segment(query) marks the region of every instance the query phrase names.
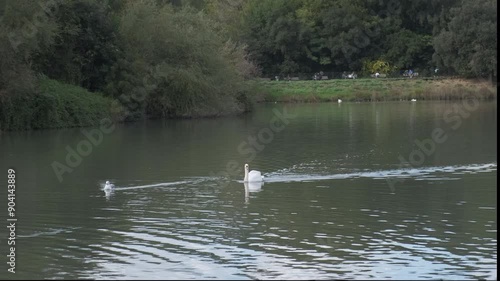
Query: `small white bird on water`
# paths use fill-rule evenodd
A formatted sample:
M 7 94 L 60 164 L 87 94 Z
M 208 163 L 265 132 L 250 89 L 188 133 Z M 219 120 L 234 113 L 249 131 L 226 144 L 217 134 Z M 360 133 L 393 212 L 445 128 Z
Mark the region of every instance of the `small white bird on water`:
M 250 165 L 246 164 L 244 166 L 245 173 L 244 182 L 262 182 L 264 178 L 261 174 L 261 172 L 255 170 L 249 171 L 249 166 Z
M 343 101 L 340 99 L 338 99 L 338 103 L 341 103 Z
M 109 190 L 107 191 L 114 189 L 114 185 L 112 184 L 108 181 L 106 181 L 104 188 L 104 190 Z
M 416 102 L 418 100 L 414 99 L 411 99 L 412 102 Z

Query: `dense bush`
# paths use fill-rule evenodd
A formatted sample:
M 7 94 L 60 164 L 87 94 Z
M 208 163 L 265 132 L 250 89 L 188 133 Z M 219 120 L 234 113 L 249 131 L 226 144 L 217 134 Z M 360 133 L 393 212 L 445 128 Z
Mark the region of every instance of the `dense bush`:
M 120 20 L 119 31 L 124 57 L 114 65 L 106 93 L 124 102 L 133 117 L 146 116 L 150 118 L 212 116 L 241 112 L 245 110 L 246 90 L 242 81 L 248 73 L 244 71 L 245 66 L 236 67 L 244 61 L 243 54 L 236 48 L 230 49 L 213 29 L 214 23 L 202 13 L 188 8 L 174 11 L 170 5 L 160 6 L 154 0 L 144 0 L 127 3 Z
M 101 120 L 105 118 L 116 119 L 116 113 L 112 113 L 112 99 L 105 97 L 98 93 L 91 93 L 84 89 L 79 87 L 61 83 L 50 79 L 42 78 L 37 88 L 37 92 L 24 95 L 0 95 L 0 130 L 13 130 L 34 129 L 89 126 L 94 125 L 98 125 Z

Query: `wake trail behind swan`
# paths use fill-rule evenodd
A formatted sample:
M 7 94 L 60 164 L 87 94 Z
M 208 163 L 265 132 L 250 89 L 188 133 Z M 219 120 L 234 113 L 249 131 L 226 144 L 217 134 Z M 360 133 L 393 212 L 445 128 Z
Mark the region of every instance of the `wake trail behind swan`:
M 114 190 L 117 191 L 127 190 L 140 189 L 146 188 L 163 187 L 171 186 L 176 185 L 192 183 L 192 181 L 178 181 L 174 182 L 169 182 L 154 184 L 145 185 L 135 186 L 121 187 L 117 187 L 115 186 Z
M 335 174 L 300 174 L 289 171 L 283 172 L 277 172 L 266 174 L 265 182 L 295 182 L 302 181 L 307 182 L 325 180 L 341 179 L 364 178 L 380 179 L 397 178 L 414 178 L 417 180 L 457 180 L 461 177 L 446 176 L 449 175 L 472 174 L 483 172 L 489 172 L 496 171 L 497 167 L 497 163 L 490 163 L 486 164 L 479 164 L 433 167 L 411 168 L 402 169 L 382 170 L 374 171 L 366 170 L 358 172 Z

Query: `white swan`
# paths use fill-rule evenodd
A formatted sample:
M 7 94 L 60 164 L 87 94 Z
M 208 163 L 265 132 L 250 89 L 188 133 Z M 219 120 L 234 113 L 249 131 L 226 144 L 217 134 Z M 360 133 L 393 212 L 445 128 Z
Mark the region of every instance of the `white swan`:
M 108 181 L 106 181 L 106 183 L 104 187 L 105 192 L 107 189 L 108 191 L 114 189 L 114 185 L 112 184 Z
M 411 99 L 412 102 L 416 102 L 418 100 L 414 99 Z
M 338 99 L 338 103 L 341 103 L 343 101 L 340 99 Z
M 244 182 L 262 182 L 264 178 L 261 174 L 261 173 L 262 172 L 253 170 L 249 172 L 249 165 L 247 164 L 245 164 L 244 169 L 245 169 L 245 173 Z

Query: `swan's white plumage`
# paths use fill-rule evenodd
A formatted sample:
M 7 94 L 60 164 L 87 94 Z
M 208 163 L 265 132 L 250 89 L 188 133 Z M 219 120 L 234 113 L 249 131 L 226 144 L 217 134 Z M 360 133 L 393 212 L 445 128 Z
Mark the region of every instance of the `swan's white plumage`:
M 248 173 L 248 182 L 255 182 L 262 181 L 263 178 L 260 172 L 258 171 L 253 170 Z
M 244 182 L 262 182 L 264 177 L 262 176 L 260 171 L 256 171 L 256 170 L 249 171 L 249 165 L 247 164 L 246 163 L 244 167 L 245 169 L 245 173 Z

